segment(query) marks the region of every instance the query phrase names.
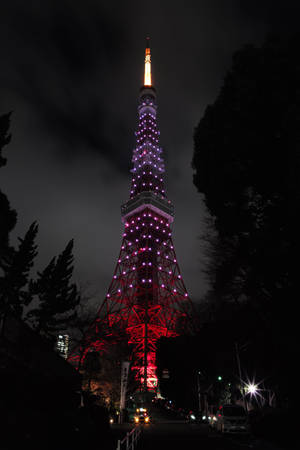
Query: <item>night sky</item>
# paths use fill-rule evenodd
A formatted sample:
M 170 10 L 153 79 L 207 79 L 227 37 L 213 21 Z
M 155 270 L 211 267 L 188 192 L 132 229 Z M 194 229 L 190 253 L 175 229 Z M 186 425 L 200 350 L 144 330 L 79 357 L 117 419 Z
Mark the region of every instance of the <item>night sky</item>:
M 207 105 L 215 100 L 226 72 L 230 68 L 232 53 L 246 43 L 260 44 L 269 32 L 296 29 L 299 22 L 299 7 L 296 1 L 217 0 L 179 1 L 137 1 L 103 2 L 99 0 L 47 0 L 23 1 L 0 2 L 0 114 L 13 110 L 12 141 L 5 153 L 9 162 L 1 171 L 1 187 L 18 213 L 18 223 L 12 235 L 12 243 L 36 219 L 39 224 L 39 254 L 36 268 L 43 268 L 53 256 L 62 251 L 69 239 L 75 238 L 75 279 L 96 292 L 100 304 L 110 283 L 120 247 L 122 228 L 119 206 L 129 198 L 131 152 L 135 143 L 134 132 L 137 125 L 137 110 L 138 92 L 142 83 L 145 37 L 150 35 L 154 83 L 157 88 L 161 142 L 165 152 L 167 193 L 175 205 L 174 240 L 178 259 L 187 288 L 193 301 L 201 301 L 208 287 L 203 271 L 207 260 L 200 237 L 205 231 L 204 223 L 206 215 L 203 199 L 192 183 L 193 130 L 201 118 Z

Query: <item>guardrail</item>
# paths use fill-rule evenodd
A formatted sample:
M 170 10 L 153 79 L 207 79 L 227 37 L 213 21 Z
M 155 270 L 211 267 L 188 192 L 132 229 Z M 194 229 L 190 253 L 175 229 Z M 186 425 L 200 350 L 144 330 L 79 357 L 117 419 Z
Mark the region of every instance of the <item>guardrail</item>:
M 141 434 L 141 426 L 138 426 L 134 428 L 129 432 L 128 431 L 126 435 L 122 440 L 118 440 L 117 446 L 117 450 L 121 450 L 122 445 L 126 443 L 126 450 L 134 450 L 137 443 L 138 439 Z

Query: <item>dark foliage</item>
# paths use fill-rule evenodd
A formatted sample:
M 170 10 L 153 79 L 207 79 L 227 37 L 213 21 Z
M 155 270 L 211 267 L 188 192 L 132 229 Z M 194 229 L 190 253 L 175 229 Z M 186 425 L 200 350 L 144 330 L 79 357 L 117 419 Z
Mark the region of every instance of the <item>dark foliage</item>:
M 7 255 L 9 252 L 9 241 L 8 237 L 10 232 L 14 227 L 16 223 L 16 212 L 10 208 L 9 202 L 5 194 L 0 191 L 0 270 L 2 263 L 2 257 Z M 11 135 L 9 134 L 10 118 L 10 114 L 7 114 L 0 116 L 0 168 L 6 164 L 6 158 L 4 158 L 2 153 L 5 146 L 9 143 L 11 139 Z
M 1 116 L 0 117 L 0 167 L 5 165 L 6 163 L 6 158 L 3 157 L 2 153 L 3 147 L 7 145 L 10 141 L 11 140 L 11 136 L 8 132 L 10 124 L 10 119 L 11 113 L 9 113 Z
M 31 283 L 31 291 L 33 295 L 36 295 L 39 301 L 39 307 L 29 312 L 28 317 L 34 319 L 36 329 L 47 337 L 54 337 L 59 330 L 66 329 L 68 323 L 75 314 L 75 308 L 78 304 L 80 300 L 80 296 L 76 286 L 71 280 L 73 273 L 73 239 L 67 245 L 63 252 L 57 258 L 53 258 L 43 272 L 39 272 L 37 281 Z
M 37 254 L 37 248 L 35 241 L 38 230 L 38 225 L 34 222 L 29 228 L 23 239 L 19 237 L 19 246 L 17 250 L 12 249 L 9 256 L 3 259 L 2 263 L 2 267 L 4 275 L 0 279 L 0 292 L 1 310 L 7 312 L 8 310 L 14 313 L 19 317 L 22 317 L 23 307 L 29 305 L 32 299 L 31 294 L 27 288 L 28 280 L 31 268 L 33 267 L 34 261 Z
M 238 306 L 234 321 L 228 318 L 228 326 L 234 328 L 240 316 L 246 328 L 251 328 L 250 338 L 257 354 L 252 363 L 254 368 L 276 378 L 282 395 L 292 396 L 292 387 L 289 380 L 295 358 L 296 345 L 295 332 L 296 305 L 297 267 L 296 263 L 300 248 L 300 184 L 299 179 L 300 159 L 299 155 L 300 133 L 300 65 L 298 56 L 300 49 L 300 34 L 286 40 L 277 38 L 270 39 L 260 48 L 248 45 L 234 55 L 232 68 L 227 75 L 220 93 L 215 103 L 207 108 L 204 116 L 195 130 L 193 166 L 195 170 L 194 182 L 200 192 L 204 193 L 209 211 L 214 216 L 218 237 L 215 253 L 214 268 L 211 274 L 218 310 L 231 310 L 233 303 Z M 244 333 L 236 337 L 244 340 Z

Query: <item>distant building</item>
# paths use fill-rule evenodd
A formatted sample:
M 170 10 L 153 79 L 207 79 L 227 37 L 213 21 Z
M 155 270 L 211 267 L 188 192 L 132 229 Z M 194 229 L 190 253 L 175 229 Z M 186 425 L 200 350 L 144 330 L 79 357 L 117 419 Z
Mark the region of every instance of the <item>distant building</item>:
M 59 334 L 57 339 L 57 343 L 56 348 L 59 354 L 60 354 L 66 359 L 68 358 L 69 342 L 69 335 L 67 334 Z

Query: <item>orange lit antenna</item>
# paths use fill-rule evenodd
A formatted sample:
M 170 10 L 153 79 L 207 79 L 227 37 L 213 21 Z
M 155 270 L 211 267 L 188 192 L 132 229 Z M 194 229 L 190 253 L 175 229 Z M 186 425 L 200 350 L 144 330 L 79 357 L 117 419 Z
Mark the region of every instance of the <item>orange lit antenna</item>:
M 152 86 L 151 77 L 151 58 L 149 40 L 150 40 L 148 36 L 146 40 L 146 42 L 145 59 L 145 63 L 144 82 L 144 86 Z

